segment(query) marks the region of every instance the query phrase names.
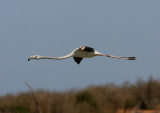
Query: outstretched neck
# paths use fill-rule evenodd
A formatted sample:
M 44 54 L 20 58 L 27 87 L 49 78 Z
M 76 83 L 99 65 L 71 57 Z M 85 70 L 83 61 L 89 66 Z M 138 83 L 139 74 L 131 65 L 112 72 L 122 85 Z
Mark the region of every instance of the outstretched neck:
M 49 59 L 60 60 L 69 58 L 73 56 L 73 53 L 71 53 L 65 56 L 59 57 L 52 57 L 44 56 L 40 56 L 40 59 Z
M 67 59 L 64 57 L 50 57 L 46 56 L 42 56 L 38 59 L 52 59 L 56 60 Z

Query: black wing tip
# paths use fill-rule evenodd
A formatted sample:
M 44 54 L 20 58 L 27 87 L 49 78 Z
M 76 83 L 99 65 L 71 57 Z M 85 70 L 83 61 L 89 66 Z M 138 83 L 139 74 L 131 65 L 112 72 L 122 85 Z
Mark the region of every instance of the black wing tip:
M 80 64 L 80 62 L 75 62 L 78 64 Z
M 128 60 L 136 60 L 136 57 L 128 57 Z
M 83 58 L 75 57 L 73 57 L 74 61 L 78 64 L 80 64 L 80 63 Z

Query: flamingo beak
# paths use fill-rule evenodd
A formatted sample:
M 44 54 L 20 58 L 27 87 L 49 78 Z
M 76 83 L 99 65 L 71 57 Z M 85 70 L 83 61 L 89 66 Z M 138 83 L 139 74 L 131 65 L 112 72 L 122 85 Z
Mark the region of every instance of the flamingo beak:
M 28 58 L 28 62 L 29 61 L 32 59 Z

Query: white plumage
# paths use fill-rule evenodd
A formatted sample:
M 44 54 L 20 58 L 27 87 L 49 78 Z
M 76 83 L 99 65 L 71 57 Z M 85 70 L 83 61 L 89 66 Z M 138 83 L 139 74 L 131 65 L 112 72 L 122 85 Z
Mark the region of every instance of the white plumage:
M 83 58 L 91 58 L 97 56 L 104 56 L 114 58 L 120 59 L 131 60 L 136 60 L 136 57 L 123 57 L 110 55 L 104 54 L 98 53 L 100 52 L 93 50 L 95 49 L 87 46 L 81 46 L 81 47 L 74 50 L 69 54 L 65 56 L 59 57 L 54 57 L 40 56 L 38 55 L 30 56 L 28 59 L 29 62 L 31 59 L 37 59 L 35 60 L 44 59 L 50 59 L 59 60 L 66 59 L 72 57 L 73 57 L 73 58 L 77 64 L 81 64 L 80 63 Z

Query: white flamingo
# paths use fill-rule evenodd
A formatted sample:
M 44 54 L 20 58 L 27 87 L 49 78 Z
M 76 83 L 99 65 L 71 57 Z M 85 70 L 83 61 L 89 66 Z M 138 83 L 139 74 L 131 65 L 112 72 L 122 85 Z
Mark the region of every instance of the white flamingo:
M 93 50 L 95 49 L 87 46 L 81 46 L 81 47 L 74 50 L 69 54 L 65 56 L 59 57 L 54 57 L 40 56 L 38 55 L 30 56 L 28 59 L 29 62 L 31 59 L 37 59 L 35 60 L 44 59 L 50 59 L 59 60 L 66 59 L 72 57 L 73 57 L 74 61 L 78 64 L 80 64 L 81 60 L 84 58 L 91 58 L 97 56 L 104 56 L 114 58 L 128 60 L 136 60 L 136 57 L 123 57 L 110 55 L 106 54 L 102 54 L 97 51 Z

